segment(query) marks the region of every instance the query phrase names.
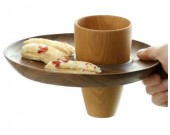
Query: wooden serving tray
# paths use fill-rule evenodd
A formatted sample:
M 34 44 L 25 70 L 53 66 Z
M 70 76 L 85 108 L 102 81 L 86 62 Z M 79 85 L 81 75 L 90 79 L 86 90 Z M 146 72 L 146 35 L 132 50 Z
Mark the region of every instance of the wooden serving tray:
M 134 40 L 132 42 L 131 56 L 131 60 L 125 64 L 108 66 L 98 65 L 102 69 L 102 73 L 96 74 L 85 74 L 63 73 L 57 73 L 46 71 L 44 69 L 45 64 L 41 62 L 33 61 L 26 59 L 22 58 L 21 55 L 21 48 L 23 45 L 23 41 L 28 39 L 24 39 L 19 41 L 18 41 L 10 45 L 5 49 L 4 54 L 9 63 L 21 74 L 27 78 L 40 82 L 50 84 L 67 86 L 82 87 L 108 87 L 116 85 L 122 85 L 135 82 L 140 80 L 154 72 L 155 72 L 158 67 L 160 67 L 160 63 L 157 61 L 140 61 L 137 56 L 136 53 L 138 50 L 143 48 L 150 47 L 147 44 Z M 54 40 L 58 40 L 63 42 L 67 42 L 73 45 L 74 47 L 74 34 L 72 33 L 68 33 L 64 34 L 55 34 L 39 36 L 36 37 L 40 37 Z M 71 58 L 74 59 L 76 58 Z

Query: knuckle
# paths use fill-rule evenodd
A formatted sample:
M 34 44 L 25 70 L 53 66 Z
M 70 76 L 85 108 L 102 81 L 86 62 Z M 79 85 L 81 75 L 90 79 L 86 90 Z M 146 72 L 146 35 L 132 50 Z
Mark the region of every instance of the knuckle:
M 157 96 L 153 95 L 152 98 L 152 103 L 156 105 L 159 105 L 160 104 L 158 100 Z
M 167 92 L 159 92 L 161 93 L 157 93 L 153 95 L 152 96 L 152 102 L 156 105 L 161 106 L 163 103 L 168 101 L 168 97 L 167 94 L 168 96 Z
M 153 91 L 151 87 L 146 87 L 146 93 L 150 95 L 154 94 L 153 93 L 152 91 Z
M 147 86 L 152 86 L 157 85 L 161 83 L 161 79 L 159 75 L 155 74 L 151 75 L 150 76 L 143 79 L 143 84 Z

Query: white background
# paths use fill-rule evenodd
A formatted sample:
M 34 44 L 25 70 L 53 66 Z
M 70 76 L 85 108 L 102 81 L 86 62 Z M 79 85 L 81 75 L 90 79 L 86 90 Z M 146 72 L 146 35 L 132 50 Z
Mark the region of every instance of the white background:
M 56 33 L 66 33 L 73 32 L 73 23 L 77 18 L 89 15 L 104 14 L 115 15 L 125 17 L 131 20 L 133 25 L 133 39 L 148 43 L 153 46 L 161 45 L 168 42 L 168 29 L 169 25 L 168 0 L 144 0 L 140 1 L 124 0 L 62 0 L 0 0 L 0 135 L 75 135 L 121 135 L 125 134 L 134 135 L 143 135 L 147 134 L 158 135 L 166 135 L 170 134 L 170 118 L 168 108 L 158 107 L 152 104 L 150 96 L 145 93 L 145 88 L 141 82 L 125 85 L 121 101 L 117 113 L 114 117 L 102 119 L 90 117 L 86 112 L 80 88 L 57 86 L 44 84 L 32 81 L 25 78 L 19 74 L 8 64 L 3 55 L 3 49 L 11 43 L 21 39 L 33 36 Z

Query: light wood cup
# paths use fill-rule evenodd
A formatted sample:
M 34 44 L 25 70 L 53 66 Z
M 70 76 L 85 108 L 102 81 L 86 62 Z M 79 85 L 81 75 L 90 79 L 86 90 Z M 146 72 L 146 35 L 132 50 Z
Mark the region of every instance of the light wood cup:
M 132 43 L 131 32 L 131 22 L 127 19 L 122 17 L 107 15 L 98 15 L 94 16 L 89 16 L 78 19 L 75 23 L 75 27 L 74 40 L 76 51 L 76 56 L 77 60 L 80 60 L 90 62 L 94 64 L 101 65 L 105 65 L 122 64 L 128 62 L 130 59 L 131 41 Z M 101 88 L 96 87 L 90 88 L 82 88 L 82 91 L 87 111 L 89 115 L 96 117 L 110 117 L 114 115 L 117 109 L 121 94 L 123 86 L 114 86 L 109 88 L 105 87 Z

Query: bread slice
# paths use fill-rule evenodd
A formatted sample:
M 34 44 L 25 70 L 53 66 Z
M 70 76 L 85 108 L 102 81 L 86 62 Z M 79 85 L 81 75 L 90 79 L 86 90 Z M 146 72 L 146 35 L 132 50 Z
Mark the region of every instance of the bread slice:
M 24 45 L 21 50 L 21 53 L 22 57 L 32 60 L 41 61 L 45 63 L 46 64 L 53 60 L 57 60 L 68 61 L 69 57 L 68 55 L 50 46 L 45 45 L 43 44 L 33 43 L 29 43 L 25 45 Z
M 43 38 L 31 38 L 23 42 L 23 44 L 33 43 L 44 44 L 48 46 L 54 47 L 55 48 L 68 55 L 68 56 L 72 56 L 75 52 L 75 47 L 74 47 L 71 45 L 67 43 L 54 40 L 47 39 Z
M 93 64 L 88 62 L 78 61 L 71 61 L 73 60 L 65 61 L 66 62 L 58 60 L 56 61 L 51 61 L 45 66 L 45 70 L 55 72 L 71 73 L 82 74 L 93 74 L 100 73 L 101 71 L 101 69 L 97 66 Z

